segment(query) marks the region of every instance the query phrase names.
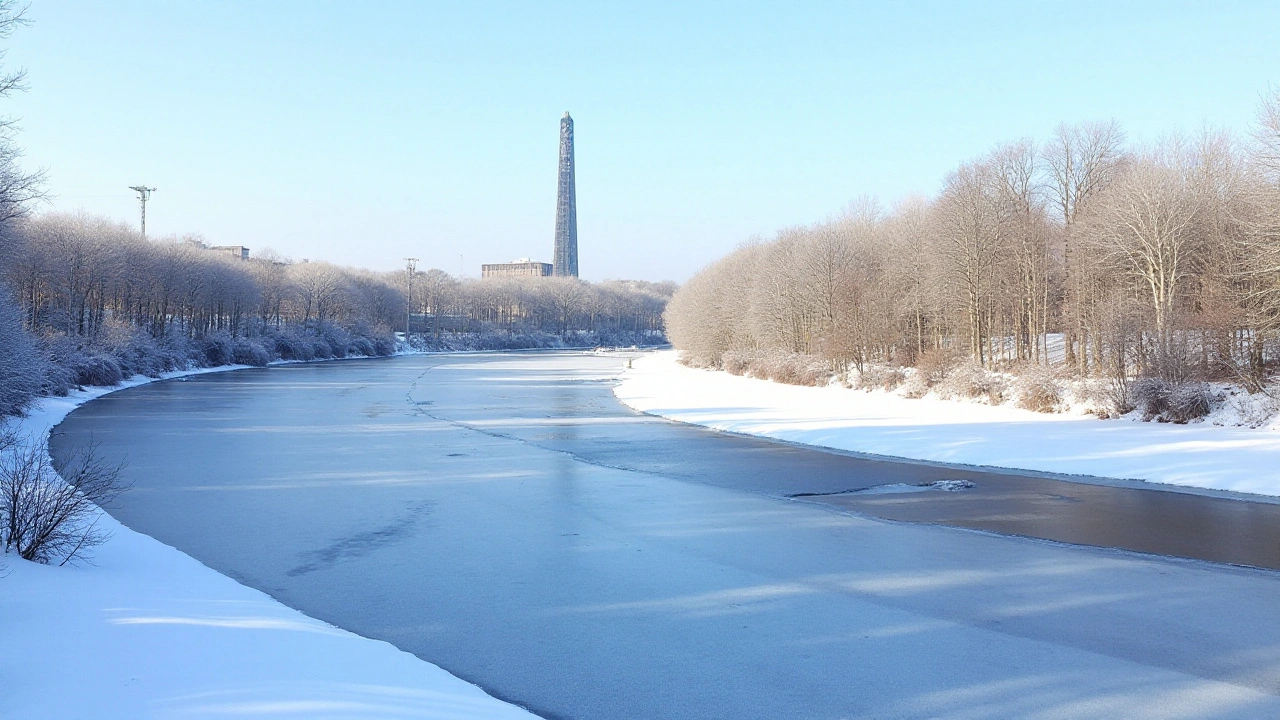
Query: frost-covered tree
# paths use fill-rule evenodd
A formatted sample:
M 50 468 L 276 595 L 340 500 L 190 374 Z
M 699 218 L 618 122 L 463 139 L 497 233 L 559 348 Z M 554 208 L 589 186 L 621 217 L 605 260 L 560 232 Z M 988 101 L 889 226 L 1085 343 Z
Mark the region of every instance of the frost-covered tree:
M 27 172 L 20 165 L 22 153 L 15 141 L 16 119 L 0 116 L 0 231 L 7 222 L 27 214 L 32 202 L 43 196 L 43 172 Z M 0 41 L 9 38 L 16 29 L 29 23 L 25 15 L 27 6 L 13 0 L 0 0 Z M 0 70 L 0 98 L 5 98 L 26 88 L 26 73 L 24 69 Z M 4 64 L 5 51 L 0 49 L 0 67 Z
M 1249 142 L 1218 130 L 1131 149 L 1114 121 L 1060 126 L 1047 144 L 1018 140 L 962 164 L 947 176 L 937 197 L 906 200 L 888 213 L 851 224 L 847 217 L 780 231 L 771 241 L 753 241 L 703 269 L 674 294 L 666 314 L 668 334 L 687 363 L 767 373 L 790 357 L 803 364 L 817 357 L 835 373 L 872 364 L 927 366 L 926 376 L 943 375 L 960 362 L 1018 370 L 1019 364 L 1058 365 L 1058 370 L 1107 377 L 1120 386 L 1143 374 L 1165 384 L 1192 379 L 1231 379 L 1257 391 L 1280 364 L 1280 105 L 1280 91 L 1272 90 L 1264 98 Z
M 5 291 L 0 290 L 0 417 L 21 412 L 41 389 L 48 368 L 47 363 L 32 337 L 24 330 L 21 313 Z

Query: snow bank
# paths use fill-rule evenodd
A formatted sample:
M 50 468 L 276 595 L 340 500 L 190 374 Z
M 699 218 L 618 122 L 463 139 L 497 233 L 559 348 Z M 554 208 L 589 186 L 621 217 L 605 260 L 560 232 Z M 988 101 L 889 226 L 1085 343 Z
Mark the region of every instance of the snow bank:
M 523 710 L 490 697 L 480 689 L 389 644 L 360 637 L 305 616 L 210 569 L 182 553 L 104 516 L 101 523 L 115 536 L 93 551 L 94 564 L 77 567 L 51 567 L 26 562 L 12 555 L 0 555 L 5 567 L 0 582 L 0 716 L 13 719 L 227 717 L 496 719 L 534 717 Z M 77 405 L 112 391 L 149 381 L 139 376 L 113 388 L 99 388 L 37 402 L 18 430 L 41 438 Z
M 1043 414 L 1015 408 L 926 398 L 909 399 L 882 392 L 868 392 L 834 387 L 790 386 L 708 370 L 694 369 L 677 364 L 675 351 L 663 351 L 638 358 L 614 391 L 619 399 L 636 410 L 722 430 L 850 451 L 923 460 L 1137 480 L 1280 497 L 1280 432 L 1221 427 L 1206 424 L 1174 425 L 1100 419 L 1064 414 Z

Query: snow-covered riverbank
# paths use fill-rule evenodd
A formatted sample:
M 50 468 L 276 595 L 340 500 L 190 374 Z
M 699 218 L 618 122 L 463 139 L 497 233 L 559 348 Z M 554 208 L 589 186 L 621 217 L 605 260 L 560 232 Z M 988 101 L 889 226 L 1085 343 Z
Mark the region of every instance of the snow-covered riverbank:
M 1280 433 L 1274 431 L 1195 425 L 1175 425 L 1099 419 L 1087 416 L 1037 413 L 1010 407 L 931 399 L 908 399 L 889 394 L 832 387 L 793 386 L 679 365 L 673 350 L 637 358 L 614 391 L 619 399 L 636 410 L 722 430 L 850 451 L 931 461 L 1147 481 L 1280 497 Z
M 177 550 L 127 528 L 105 515 L 100 522 L 114 537 L 93 551 L 93 565 L 53 567 L 26 562 L 12 555 L 0 555 L 0 631 L 4 639 L 0 653 L 0 716 L 13 719 L 223 717 L 490 719 L 534 717 L 431 665 L 384 642 L 366 639 L 305 616 L 210 569 Z M 25 418 L 14 420 L 22 434 L 41 439 L 76 406 L 112 391 L 150 381 L 139 376 L 115 388 L 97 388 L 39 401 Z

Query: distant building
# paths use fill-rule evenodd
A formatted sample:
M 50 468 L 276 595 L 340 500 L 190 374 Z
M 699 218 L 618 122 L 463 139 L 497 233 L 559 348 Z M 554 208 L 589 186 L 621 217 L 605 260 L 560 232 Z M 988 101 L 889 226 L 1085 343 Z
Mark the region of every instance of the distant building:
M 553 264 L 534 261 L 527 258 L 522 258 L 509 263 L 482 264 L 482 278 L 499 277 L 544 277 L 553 275 Z
M 567 111 L 561 120 L 557 204 L 553 259 L 554 263 L 554 275 L 578 277 L 578 244 L 577 227 L 573 121 Z
M 246 260 L 249 258 L 250 251 L 248 247 L 238 246 L 213 246 L 208 249 L 214 251 L 225 252 L 239 259 Z
M 555 276 L 578 277 L 578 251 L 573 121 L 567 111 L 560 122 L 560 148 L 558 170 L 556 220 L 553 253 L 553 264 L 532 261 L 526 258 L 507 263 L 482 264 L 482 278 L 499 277 L 542 277 Z

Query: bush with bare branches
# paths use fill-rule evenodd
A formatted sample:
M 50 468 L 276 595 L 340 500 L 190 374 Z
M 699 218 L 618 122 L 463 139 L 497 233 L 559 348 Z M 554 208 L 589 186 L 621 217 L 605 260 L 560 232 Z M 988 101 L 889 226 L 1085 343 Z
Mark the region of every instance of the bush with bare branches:
M 1042 366 L 1033 366 L 1021 369 L 1014 382 L 1017 407 L 1043 413 L 1052 413 L 1058 411 L 1063 399 L 1063 388 L 1051 370 Z
M 90 550 L 105 541 L 110 535 L 99 527 L 103 507 L 109 504 L 126 488 L 121 479 L 121 466 L 108 463 L 98 455 L 93 445 L 74 454 L 63 467 L 61 475 L 55 470 L 49 458 L 47 442 L 18 437 L 10 432 L 0 448 L 0 541 L 6 553 L 14 552 L 24 559 L 36 562 L 65 564 L 88 559 Z
M 1144 420 L 1183 424 L 1208 415 L 1211 410 L 1211 393 L 1207 384 L 1197 381 L 1174 382 L 1157 377 L 1146 377 L 1133 382 L 1132 393 L 1136 407 L 1142 412 Z
M 731 373 L 787 384 L 810 386 L 821 386 L 829 383 L 834 374 L 828 362 L 817 356 L 789 353 L 777 351 L 755 351 L 738 350 L 725 352 L 722 356 L 722 368 Z
M 988 370 L 975 362 L 964 362 L 954 367 L 942 382 L 936 386 L 936 391 L 941 397 L 950 398 L 984 399 L 992 405 L 1002 404 L 1006 398 L 1009 384 L 1005 376 Z
M 892 391 L 902 386 L 907 380 L 907 373 L 903 368 L 894 366 L 876 365 L 867 365 L 857 374 L 856 387 L 860 389 L 878 389 L 886 391 Z

